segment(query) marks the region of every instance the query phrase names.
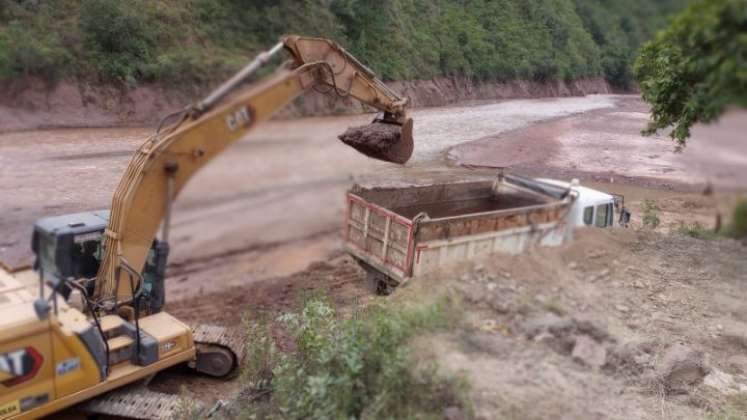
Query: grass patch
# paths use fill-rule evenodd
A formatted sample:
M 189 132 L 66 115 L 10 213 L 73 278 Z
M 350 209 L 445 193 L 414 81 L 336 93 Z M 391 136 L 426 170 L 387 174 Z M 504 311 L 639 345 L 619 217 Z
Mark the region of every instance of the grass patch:
M 742 200 L 736 205 L 731 222 L 717 231 L 705 228 L 697 222 L 690 224 L 681 223 L 679 229 L 680 233 L 694 238 L 703 239 L 714 239 L 720 237 L 729 237 L 737 239 L 747 238 L 747 200 Z
M 641 203 L 642 222 L 644 227 L 650 227 L 652 230 L 659 226 L 660 222 L 660 219 L 658 215 L 660 210 L 658 206 L 654 200 L 646 199 Z
M 719 232 L 703 227 L 700 223 L 696 222 L 692 224 L 681 223 L 679 229 L 679 233 L 693 238 L 702 239 L 714 239 L 720 236 Z
M 298 418 L 442 418 L 445 407 L 456 407 L 466 414 L 471 413 L 466 395 L 468 387 L 463 379 L 442 373 L 434 363 L 423 369 L 415 369 L 414 355 L 408 344 L 416 335 L 453 328 L 459 321 L 460 313 L 451 299 L 443 298 L 430 302 L 404 307 L 392 302 L 374 305 L 356 312 L 350 318 L 342 319 L 328 300 L 322 296 L 308 299 L 300 313 L 285 314 L 277 320 L 289 336 L 292 352 L 282 352 L 276 347 L 270 325 L 266 320 L 250 324 L 249 358 L 242 374 L 248 398 L 239 403 L 237 417 L 244 418 L 282 419 Z
M 747 394 L 743 393 L 732 395 L 726 399 L 724 404 L 718 411 L 711 413 L 708 417 L 709 420 L 741 420 L 747 418 Z
M 735 207 L 731 223 L 726 227 L 726 235 L 736 238 L 747 238 L 747 199 L 739 201 Z

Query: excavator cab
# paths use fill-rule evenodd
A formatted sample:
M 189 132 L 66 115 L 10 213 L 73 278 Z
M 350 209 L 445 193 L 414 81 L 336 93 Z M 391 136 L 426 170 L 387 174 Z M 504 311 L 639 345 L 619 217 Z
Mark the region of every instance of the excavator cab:
M 45 283 L 57 290 L 66 300 L 70 297 L 71 289 L 66 280 L 79 281 L 90 297 L 94 291 L 94 279 L 98 271 L 103 254 L 102 240 L 109 218 L 109 210 L 98 210 L 99 211 L 86 212 L 43 218 L 36 222 L 32 236 L 32 249 L 36 256 L 34 268 Z M 143 279 L 141 299 L 147 313 L 157 313 L 162 309 L 164 301 L 164 286 L 166 262 L 168 254 L 156 238 L 150 249 L 142 275 Z

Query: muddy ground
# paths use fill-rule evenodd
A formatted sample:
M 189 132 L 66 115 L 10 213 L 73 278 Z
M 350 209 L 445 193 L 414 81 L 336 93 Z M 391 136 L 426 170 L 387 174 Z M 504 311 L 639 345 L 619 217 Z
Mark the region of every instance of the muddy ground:
M 325 290 L 343 308 L 377 299 L 365 283 L 363 272 L 339 250 L 344 195 L 354 178 L 366 183 L 393 184 L 494 176 L 497 166 L 526 174 L 581 179 L 585 184 L 624 195 L 633 215 L 632 228 L 582 232 L 575 243 L 560 249 L 541 249 L 523 256 L 494 258 L 449 274 L 433 279 L 467 301 L 469 325 L 455 337 L 428 337 L 439 351 L 434 354 L 446 368 L 466 374 L 473 384 L 476 413 L 485 418 L 701 418 L 724 400 L 725 391 L 698 385 L 690 392 L 670 395 L 659 390 L 652 381 L 656 364 L 669 345 L 681 341 L 706 352 L 714 369 L 736 376 L 747 374 L 747 313 L 743 304 L 747 293 L 747 247 L 730 239 L 699 240 L 680 233 L 682 223 L 712 227 L 719 212 L 726 219 L 739 194 L 747 191 L 747 145 L 736 135 L 745 115 L 729 115 L 720 126 L 698 129 L 685 153 L 675 154 L 673 144 L 666 137 L 643 138 L 638 134 L 645 122 L 646 106 L 635 96 L 602 95 L 577 98 L 519 100 L 414 110 L 416 151 L 412 161 L 403 167 L 367 159 L 334 139 L 348 126 L 366 123 L 371 115 L 308 118 L 267 123 L 232 147 L 192 181 L 176 202 L 168 290 L 168 310 L 187 321 L 239 325 L 246 311 L 279 313 L 296 307 L 303 292 Z M 108 207 L 111 194 L 132 152 L 151 130 L 129 128 L 17 132 L 0 135 L 0 260 L 19 267 L 30 262 L 29 238 L 32 222 L 39 217 Z M 552 341 L 569 337 L 530 338 L 523 332 L 526 321 L 548 313 L 574 320 L 589 319 L 607 334 L 597 344 L 613 355 L 624 343 L 652 340 L 649 360 L 631 373 L 616 360 L 610 366 L 588 367 Z M 153 387 L 176 392 L 183 386 L 202 400 L 223 398 L 239 389 L 236 382 L 220 383 L 174 371 L 160 375 Z M 645 198 L 657 201 L 662 225 L 653 231 L 641 226 L 640 204 Z M 403 298 L 418 298 L 417 280 L 399 292 Z M 701 194 L 709 183 L 714 194 Z

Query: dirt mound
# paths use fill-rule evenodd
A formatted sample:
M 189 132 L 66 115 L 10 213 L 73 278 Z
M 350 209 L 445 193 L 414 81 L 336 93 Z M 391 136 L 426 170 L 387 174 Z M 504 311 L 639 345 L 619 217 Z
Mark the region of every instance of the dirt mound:
M 325 293 L 339 306 L 343 308 L 360 303 L 371 297 L 372 293 L 366 285 L 364 272 L 352 258 L 344 255 L 333 258 L 327 262 L 312 263 L 307 269 L 287 277 L 275 278 L 205 294 L 167 304 L 167 312 L 188 323 L 201 323 L 228 326 L 239 325 L 245 316 L 253 317 L 262 314 L 273 315 L 294 310 L 300 307 L 304 297 L 311 293 Z
M 414 148 L 412 136 L 412 119 L 408 119 L 406 123 L 402 126 L 395 124 L 376 122 L 367 125 L 348 128 L 344 133 L 338 136 L 342 142 L 354 148 L 365 155 L 380 160 L 402 164 L 406 163 L 411 156 Z
M 658 377 L 667 392 L 674 393 L 686 393 L 693 387 L 703 382 L 703 380 L 710 371 L 704 352 L 681 343 L 676 343 L 667 349 L 658 367 Z
M 464 372 L 472 385 L 477 414 L 490 418 L 669 418 L 700 419 L 719 407 L 724 395 L 739 392 L 745 383 L 742 375 L 709 374 L 706 356 L 715 366 L 739 364 L 744 348 L 733 336 L 745 337 L 747 313 L 742 302 L 747 296 L 743 274 L 747 269 L 743 246 L 732 240 L 696 240 L 681 234 L 619 228 L 578 230 L 574 242 L 559 249 L 539 248 L 521 255 L 494 257 L 461 268 L 463 274 L 442 276 L 451 289 L 462 295 L 473 331 L 433 338 L 423 348 L 434 348 L 433 357 L 453 371 Z M 685 342 L 687 351 L 670 350 L 678 342 Z M 432 289 L 437 279 L 428 279 Z

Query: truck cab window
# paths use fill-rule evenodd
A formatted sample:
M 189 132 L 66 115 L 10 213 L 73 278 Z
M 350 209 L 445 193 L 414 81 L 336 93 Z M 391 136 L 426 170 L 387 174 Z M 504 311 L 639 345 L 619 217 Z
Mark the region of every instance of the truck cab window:
M 583 218 L 583 220 L 585 225 L 591 225 L 593 221 L 593 206 L 589 206 L 584 209 Z
M 597 206 L 596 217 L 596 226 L 602 228 L 606 227 L 608 224 L 609 204 L 603 204 Z

